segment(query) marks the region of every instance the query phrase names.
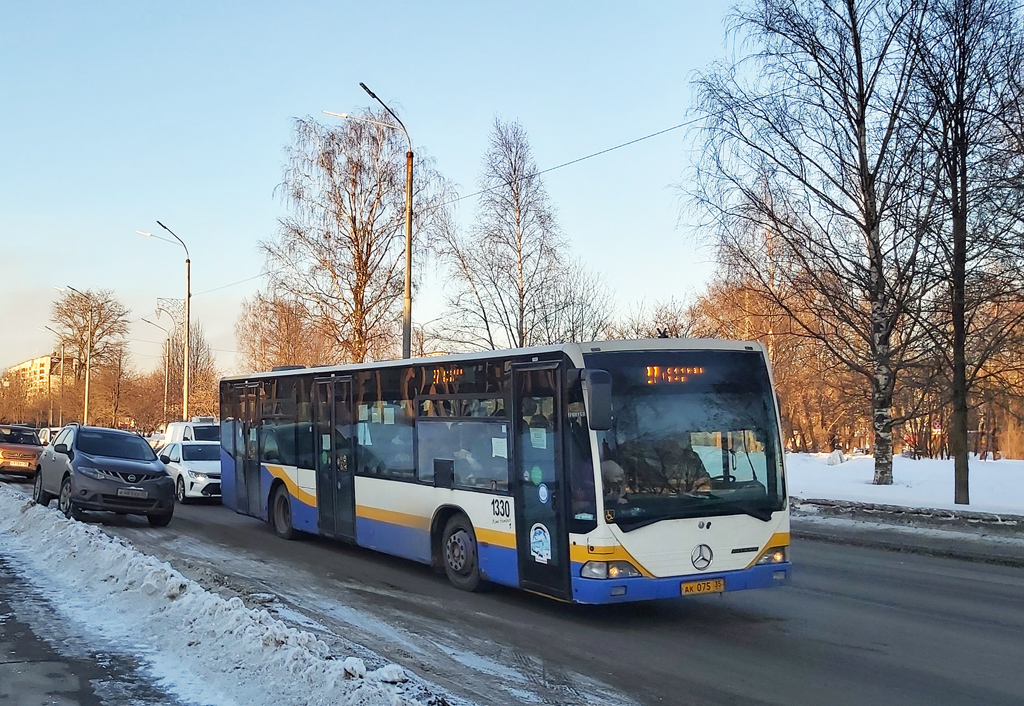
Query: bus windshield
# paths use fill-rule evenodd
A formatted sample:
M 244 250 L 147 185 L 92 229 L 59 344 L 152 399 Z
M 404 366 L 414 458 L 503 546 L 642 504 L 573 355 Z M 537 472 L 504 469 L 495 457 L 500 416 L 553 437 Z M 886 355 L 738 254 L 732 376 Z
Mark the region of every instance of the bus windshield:
M 665 519 L 744 513 L 768 522 L 772 512 L 783 509 L 785 495 L 773 396 L 763 356 L 757 351 L 690 351 L 605 352 L 585 355 L 587 367 L 607 370 L 612 376 L 612 429 L 598 434 L 606 520 L 627 531 Z

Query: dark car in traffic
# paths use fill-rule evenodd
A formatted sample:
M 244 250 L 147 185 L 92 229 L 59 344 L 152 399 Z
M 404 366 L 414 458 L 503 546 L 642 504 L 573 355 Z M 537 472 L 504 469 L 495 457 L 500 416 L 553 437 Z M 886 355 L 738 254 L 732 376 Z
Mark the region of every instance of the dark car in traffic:
M 79 519 L 83 511 L 107 511 L 116 513 L 145 515 L 152 526 L 161 527 L 169 524 L 174 512 L 174 483 L 146 440 L 133 433 L 120 430 L 72 424 L 64 428 L 43 451 L 36 476 L 33 496 L 36 502 L 45 506 L 56 496 L 59 508 L 67 517 Z
M 22 475 L 30 477 L 36 473 L 42 449 L 41 443 L 34 429 L 15 425 L 0 425 L 0 473 Z

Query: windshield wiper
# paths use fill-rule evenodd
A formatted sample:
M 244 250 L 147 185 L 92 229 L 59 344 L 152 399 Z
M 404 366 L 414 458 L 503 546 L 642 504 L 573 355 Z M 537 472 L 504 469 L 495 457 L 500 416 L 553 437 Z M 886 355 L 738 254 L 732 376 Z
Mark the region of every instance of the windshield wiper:
M 732 501 L 726 504 L 734 507 L 742 512 L 763 522 L 769 522 L 772 517 L 772 511 L 761 506 L 748 504 L 741 501 Z

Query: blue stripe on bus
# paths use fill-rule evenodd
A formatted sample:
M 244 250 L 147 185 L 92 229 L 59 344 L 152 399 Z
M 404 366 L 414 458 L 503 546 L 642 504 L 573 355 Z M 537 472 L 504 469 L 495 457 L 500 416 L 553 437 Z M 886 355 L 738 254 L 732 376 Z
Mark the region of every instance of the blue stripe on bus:
M 361 546 L 429 564 L 431 559 L 430 534 L 425 530 L 363 517 L 356 516 L 356 543 Z
M 221 470 L 221 484 L 222 504 L 239 513 L 240 509 L 236 507 L 235 462 L 235 458 L 222 446 L 220 450 Z
M 748 589 L 778 586 L 788 583 L 791 567 L 790 563 L 756 566 L 743 570 L 704 574 L 697 576 L 663 578 L 599 579 L 587 579 L 579 576 L 582 563 L 572 562 L 572 575 L 573 600 L 580 603 L 599 604 L 681 597 L 681 584 L 685 581 L 694 580 L 725 579 L 725 592 Z M 624 595 L 611 595 L 612 588 L 626 587 Z M 783 578 L 776 578 L 777 573 L 783 574 Z
M 486 578 L 492 582 L 513 587 L 519 587 L 518 562 L 518 554 L 516 549 L 490 544 L 478 543 L 478 551 L 481 571 Z
M 315 534 L 319 534 L 318 517 L 318 508 L 307 504 L 290 494 L 289 494 L 291 509 L 291 521 L 294 529 Z M 269 518 L 269 505 L 270 501 L 269 492 L 275 477 L 261 464 L 261 479 L 262 517 L 265 519 Z M 263 489 L 267 489 L 268 494 L 263 496 Z

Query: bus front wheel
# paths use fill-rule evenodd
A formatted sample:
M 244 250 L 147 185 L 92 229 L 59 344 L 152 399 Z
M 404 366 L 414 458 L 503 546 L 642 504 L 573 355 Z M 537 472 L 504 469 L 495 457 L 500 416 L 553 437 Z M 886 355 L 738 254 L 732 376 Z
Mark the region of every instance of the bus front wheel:
M 274 530 L 278 537 L 288 540 L 293 539 L 295 531 L 292 525 L 291 514 L 291 505 L 290 496 L 287 489 L 283 484 L 276 488 L 273 498 L 271 509 L 271 519 Z
M 470 521 L 463 515 L 455 515 L 446 523 L 442 539 L 442 548 L 445 571 L 448 578 L 453 585 L 462 590 L 471 591 L 477 590 L 481 582 L 476 539 Z

